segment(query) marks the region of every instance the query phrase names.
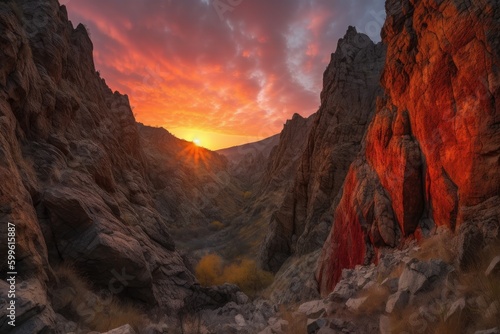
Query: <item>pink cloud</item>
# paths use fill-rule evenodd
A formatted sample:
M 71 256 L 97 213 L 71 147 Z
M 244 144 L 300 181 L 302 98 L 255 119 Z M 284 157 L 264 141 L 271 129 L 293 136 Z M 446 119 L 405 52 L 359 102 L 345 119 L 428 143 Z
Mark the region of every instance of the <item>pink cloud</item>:
M 198 0 L 151 0 L 144 2 L 133 0 L 89 0 L 68 2 L 68 12 L 74 23 L 82 22 L 89 27 L 93 41 L 96 66 L 111 88 L 129 95 L 138 120 L 147 124 L 172 128 L 195 128 L 218 133 L 251 137 L 268 136 L 280 131 L 283 123 L 295 113 L 308 116 L 317 110 L 322 82 L 322 74 L 339 39 L 350 25 L 365 26 L 371 11 L 380 11 L 383 1 L 354 0 L 347 3 L 337 0 L 296 0 L 271 2 L 264 0 L 242 0 L 241 4 L 223 13 L 222 20 L 210 2 Z

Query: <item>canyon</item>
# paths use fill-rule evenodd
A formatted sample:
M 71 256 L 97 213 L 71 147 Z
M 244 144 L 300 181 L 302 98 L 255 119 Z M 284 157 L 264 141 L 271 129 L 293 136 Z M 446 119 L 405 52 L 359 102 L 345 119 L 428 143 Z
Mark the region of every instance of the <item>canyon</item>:
M 0 189 L 1 254 L 7 254 L 10 223 L 16 228 L 16 327 L 9 326 L 7 306 L 0 310 L 0 333 L 303 333 L 389 333 L 414 332 L 499 333 L 500 319 L 500 135 L 500 6 L 496 0 L 447 1 L 425 0 L 386 0 L 387 16 L 379 44 L 350 26 L 338 42 L 325 71 L 319 111 L 307 118 L 296 114 L 284 123 L 282 133 L 261 141 L 214 152 L 177 138 L 166 130 L 137 123 L 127 96 L 111 90 L 94 66 L 92 40 L 82 23 L 75 28 L 68 18 L 66 7 L 55 0 L 0 1 L 0 175 L 3 183 Z M 274 281 L 255 296 L 248 296 L 235 284 L 201 286 L 194 267 L 206 254 L 219 254 L 228 264 L 249 258 L 274 276 Z M 10 285 L 0 280 L 0 305 L 7 305 Z M 1 273 L 9 271 L 6 262 L 0 263 Z

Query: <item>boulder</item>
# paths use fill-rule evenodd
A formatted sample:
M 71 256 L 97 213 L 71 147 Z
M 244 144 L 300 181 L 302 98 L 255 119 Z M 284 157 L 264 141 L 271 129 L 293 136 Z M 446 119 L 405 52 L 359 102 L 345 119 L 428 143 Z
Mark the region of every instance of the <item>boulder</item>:
M 358 312 L 368 298 L 369 297 L 360 297 L 358 298 L 351 298 L 347 300 L 346 305 L 350 311 L 354 312 Z
M 241 305 L 247 304 L 249 301 L 249 297 L 244 293 L 240 291 L 236 293 L 236 302 Z
M 136 334 L 136 332 L 129 324 L 122 326 L 106 332 L 103 332 L 103 334 Z
M 324 301 L 322 300 L 314 300 L 316 301 L 312 301 L 301 304 L 297 310 L 297 312 L 304 314 L 310 319 L 316 319 L 321 317 L 325 315 L 326 311 L 326 305 Z
M 398 310 L 403 309 L 408 304 L 410 297 L 410 292 L 407 290 L 402 290 L 404 291 L 399 291 L 394 294 L 390 295 L 388 299 L 386 305 L 385 311 L 388 313 L 392 313 L 395 309 Z
M 435 281 L 444 278 L 444 275 L 448 273 L 450 269 L 448 265 L 443 261 L 434 259 L 432 260 L 422 262 L 415 259 L 406 265 L 399 280 L 398 291 L 408 291 L 412 294 L 415 294 L 427 288 Z
M 239 314 L 235 316 L 234 319 L 237 325 L 237 326 L 241 327 L 245 327 L 247 325 L 244 317 L 242 316 L 244 315 Z
M 319 330 L 324 327 L 327 326 L 328 322 L 328 320 L 324 318 L 322 318 L 308 322 L 307 329 L 307 333 L 310 334 L 314 334 L 318 333 Z

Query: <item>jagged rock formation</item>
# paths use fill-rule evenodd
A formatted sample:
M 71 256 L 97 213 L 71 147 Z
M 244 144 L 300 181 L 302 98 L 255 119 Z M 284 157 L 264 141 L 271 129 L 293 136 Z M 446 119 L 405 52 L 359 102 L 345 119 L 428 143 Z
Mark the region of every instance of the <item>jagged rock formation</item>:
M 292 119 L 287 120 L 280 134 L 278 143 L 270 153 L 265 172 L 260 186 L 263 193 L 267 193 L 279 191 L 285 194 L 293 184 L 295 173 L 307 143 L 306 139 L 311 131 L 316 115 L 312 115 L 306 118 L 294 113 Z M 282 200 L 282 195 L 277 199 L 279 204 Z
M 364 134 L 375 109 L 375 99 L 381 92 L 379 85 L 380 75 L 385 57 L 385 47 L 381 44 L 374 44 L 366 35 L 357 33 L 354 27 L 350 27 L 344 38 L 339 41 L 336 52 L 332 56 L 331 62 L 324 74 L 324 86 L 321 95 L 321 107 L 314 117 L 314 121 L 296 170 L 292 189 L 286 194 L 282 203 L 271 219 L 270 229 L 261 253 L 261 260 L 264 267 L 276 272 L 291 254 L 305 254 L 322 246 L 332 222 L 328 209 L 336 204 L 336 197 L 342 185 L 349 166 L 359 152 Z M 282 161 L 278 154 L 274 161 Z
M 80 24 L 75 30 L 68 20 L 66 9 L 55 1 L 25 1 L 0 1 L 0 137 L 0 176 L 2 183 L 0 190 L 0 238 L 7 240 L 7 222 L 15 223 L 17 232 L 16 263 L 17 279 L 17 323 L 12 333 L 39 333 L 53 330 L 56 315 L 51 303 L 50 287 L 57 281 L 51 268 L 69 264 L 88 278 L 96 289 L 108 289 L 118 297 L 149 305 L 148 309 L 160 305 L 170 316 L 183 307 L 186 297 L 199 302 L 205 297 L 204 304 L 223 302 L 231 295 L 200 289 L 178 252 L 168 232 L 168 220 L 158 212 L 154 196 L 164 180 L 161 176 L 169 171 L 158 171 L 157 166 L 151 166 L 150 152 L 146 155 L 141 147 L 141 138 L 126 96 L 111 91 L 95 70 L 92 55 L 92 43 L 84 26 Z M 214 170 L 221 170 L 226 161 L 211 153 L 211 165 Z M 2 300 L 7 297 L 8 284 L 2 279 L 0 286 Z M 0 329 L 1 333 L 9 327 L 4 321 L 6 309 L 2 307 Z M 1 252 L 6 255 L 6 243 L 1 242 Z M 2 261 L 1 271 L 6 272 L 6 262 Z M 155 171 L 154 178 L 150 179 L 150 171 Z
M 339 279 L 342 269 L 377 260 L 377 247 L 398 245 L 401 236 L 420 235 L 433 226 L 445 226 L 461 236 L 460 256 L 462 267 L 467 268 L 484 244 L 498 236 L 500 217 L 499 180 L 500 138 L 499 134 L 500 64 L 500 9 L 497 1 L 390 1 L 386 2 L 387 18 L 382 35 L 388 49 L 382 84 L 385 90 L 385 97 L 379 100 L 376 114 L 368 129 L 365 148 L 356 163 L 352 165 L 344 185 L 343 196 L 334 214 L 334 225 L 324 248 L 317 276 L 323 293 L 330 291 Z
M 293 187 L 293 179 L 302 153 L 306 145 L 305 139 L 309 133 L 313 124 L 314 116 L 305 118 L 295 113 L 291 119 L 286 121 L 280 134 L 261 141 L 218 151 L 220 153 L 227 156 L 231 165 L 229 172 L 233 178 L 233 184 L 244 190 L 244 201 L 240 207 L 235 209 L 238 213 L 233 220 L 232 227 L 238 227 L 237 231 L 225 231 L 226 236 L 230 236 L 224 248 L 231 248 L 230 253 L 240 254 L 242 248 L 246 251 L 245 256 L 258 257 L 260 246 L 266 235 L 270 218 L 273 212 L 277 210 L 286 194 Z

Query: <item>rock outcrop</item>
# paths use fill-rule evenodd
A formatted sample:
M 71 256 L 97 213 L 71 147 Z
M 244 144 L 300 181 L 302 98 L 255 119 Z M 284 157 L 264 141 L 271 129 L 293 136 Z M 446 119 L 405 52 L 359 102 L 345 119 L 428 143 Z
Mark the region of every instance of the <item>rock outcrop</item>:
M 350 27 L 344 38 L 339 41 L 336 52 L 332 55 L 331 62 L 324 74 L 324 86 L 321 95 L 321 106 L 314 118 L 314 123 L 305 143 L 304 150 L 299 159 L 297 169 L 292 171 L 295 176 L 292 187 L 286 194 L 282 203 L 271 219 L 270 228 L 261 255 L 261 261 L 264 267 L 276 272 L 291 254 L 301 255 L 321 248 L 331 226 L 332 218 L 328 211 L 331 206 L 335 207 L 339 193 L 349 166 L 359 152 L 364 134 L 375 109 L 375 99 L 382 92 L 379 85 L 380 75 L 385 57 L 385 47 L 381 44 L 375 44 L 365 35 L 356 32 L 355 28 Z
M 342 198 L 334 214 L 334 225 L 324 248 L 317 275 L 323 294 L 331 291 L 341 275 L 342 269 L 377 260 L 377 248 L 384 246 L 394 246 L 412 234 L 419 237 L 434 226 L 444 226 L 461 235 L 461 265 L 466 267 L 486 242 L 498 236 L 500 217 L 500 168 L 499 104 L 500 92 L 500 60 L 499 21 L 500 9 L 496 1 L 390 1 L 386 2 L 387 18 L 382 34 L 387 48 L 387 59 L 381 82 L 386 95 L 378 101 L 376 114 L 368 129 L 365 146 L 356 163 L 351 166 L 344 185 Z
M 279 142 L 270 153 L 260 187 L 262 193 L 273 193 L 273 197 L 276 197 L 276 191 L 281 192 L 282 196 L 277 196 L 276 203 L 280 204 L 283 199 L 283 195 L 290 191 L 294 181 L 295 174 L 306 146 L 308 137 L 313 127 L 316 115 L 312 115 L 307 118 L 302 117 L 298 114 L 294 114 L 290 120 L 287 120 L 279 136 Z
M 159 200 L 165 170 L 154 173 L 150 151 L 144 152 L 142 145 L 146 130 L 139 131 L 126 96 L 111 91 L 94 67 L 92 43 L 83 24 L 73 28 L 64 6 L 60 6 L 56 0 L 44 1 L 0 1 L 0 156 L 0 223 L 1 253 L 6 255 L 7 223 L 16 224 L 16 265 L 18 294 L 17 323 L 12 333 L 35 333 L 52 331 L 58 315 L 52 305 L 51 287 L 59 281 L 53 268 L 70 265 L 75 271 L 83 273 L 96 290 L 106 290 L 117 298 L 132 301 L 138 305 L 148 305 L 149 310 L 159 305 L 169 315 L 174 316 L 188 298 L 211 298 L 210 293 L 200 288 L 177 251 L 168 231 L 170 216 L 165 213 L 170 206 L 159 208 L 158 202 L 165 203 L 168 199 Z M 213 153 L 205 152 L 210 161 L 211 171 L 224 169 L 225 159 Z M 8 285 L 2 280 L 2 306 L 6 302 Z M 181 161 L 183 173 L 187 173 L 191 161 Z M 0 333 L 11 328 L 2 319 Z M 187 146 L 174 138 L 169 145 Z M 7 272 L 6 262 L 2 261 L 0 270 Z M 0 318 L 5 319 L 6 308 L 1 308 Z M 175 219 L 175 212 L 168 212 Z

